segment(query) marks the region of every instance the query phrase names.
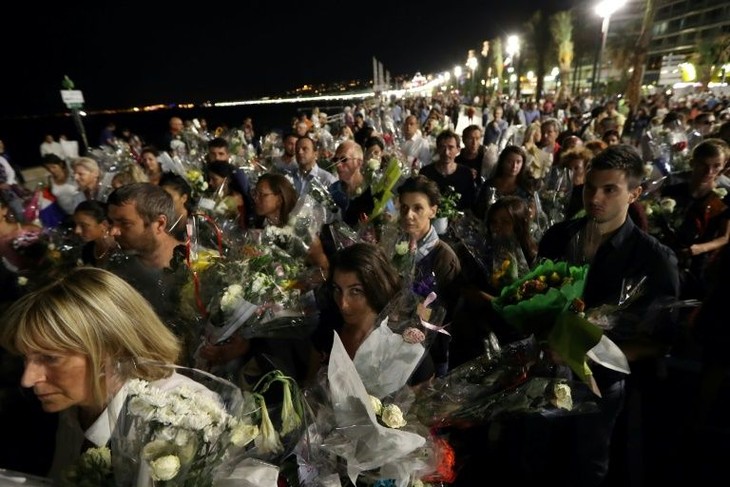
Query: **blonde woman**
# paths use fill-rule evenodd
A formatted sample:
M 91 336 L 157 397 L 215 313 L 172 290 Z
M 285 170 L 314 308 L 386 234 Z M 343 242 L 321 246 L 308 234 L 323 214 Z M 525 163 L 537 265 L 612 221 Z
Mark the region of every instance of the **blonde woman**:
M 98 164 L 94 159 L 87 157 L 81 157 L 74 160 L 71 165 L 75 181 L 79 191 L 75 196 L 73 201 L 74 207 L 83 200 L 94 200 L 98 199 L 101 179 L 101 172 Z
M 544 151 L 538 145 L 542 137 L 541 127 L 538 122 L 534 122 L 526 128 L 522 146 L 526 154 L 526 168 L 531 177 L 537 180 L 541 180 L 548 174 L 553 162 L 551 154 Z
M 126 396 L 126 383 L 134 378 L 150 381 L 161 390 L 169 390 L 185 385 L 199 391 L 208 391 L 203 386 L 158 364 L 175 364 L 182 350 L 179 341 L 160 320 L 145 298 L 125 281 L 109 271 L 92 267 L 77 267 L 61 278 L 23 297 L 12 305 L 5 314 L 0 344 L 10 352 L 22 356 L 25 363 L 20 385 L 31 390 L 39 400 L 44 411 L 50 413 L 60 413 L 50 477 L 58 480 L 62 470 L 77 461 L 83 447 L 102 446 L 109 442 Z

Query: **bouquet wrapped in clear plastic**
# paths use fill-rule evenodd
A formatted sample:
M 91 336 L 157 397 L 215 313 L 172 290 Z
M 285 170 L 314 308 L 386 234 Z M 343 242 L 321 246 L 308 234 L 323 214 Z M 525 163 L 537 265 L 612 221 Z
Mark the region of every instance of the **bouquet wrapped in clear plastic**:
M 202 300 L 207 303 L 208 324 L 206 332 L 207 340 L 212 343 L 220 343 L 236 332 L 246 338 L 261 337 L 302 337 L 310 333 L 316 322 L 316 309 L 313 293 L 309 291 L 302 291 L 301 277 L 304 271 L 304 264 L 276 247 L 247 243 L 241 253 L 216 261 L 199 275 Z
M 523 278 L 504 288 L 498 298 L 492 302 L 493 308 L 510 324 L 526 335 L 534 334 L 539 342 L 544 343 L 561 357 L 580 378 L 587 381 L 591 374 L 588 368 L 585 354 L 601 340 L 602 330 L 577 314 L 584 309 L 574 309 L 582 304 L 581 298 L 588 266 L 570 266 L 565 262 L 555 262 L 547 260 L 539 265 Z
M 402 385 L 392 392 L 385 394 L 391 387 L 381 387 L 371 381 L 375 377 L 367 377 L 363 381 L 363 372 L 349 356 L 336 333 L 326 374 L 322 379 L 316 403 L 312 404 L 315 415 L 315 422 L 310 428 L 310 443 L 306 462 L 311 477 L 322 478 L 337 474 L 349 479 L 353 484 L 363 482 L 370 484 L 378 480 L 390 479 L 395 485 L 406 486 L 413 480 L 434 472 L 436 463 L 436 451 L 428 430 L 410 412 L 415 397 L 412 390 Z M 378 390 L 375 394 L 368 388 L 368 384 Z M 337 480 L 330 480 L 332 485 L 340 485 Z M 391 342 L 378 341 L 384 345 Z M 312 482 L 304 485 L 317 485 Z
M 109 403 L 108 410 L 113 430 L 111 442 L 111 467 L 116 486 L 138 485 L 201 486 L 224 485 L 243 475 L 258 475 L 270 479 L 277 462 L 292 449 L 302 431 L 302 405 L 299 391 L 293 380 L 276 371 L 266 374 L 253 393 L 243 392 L 234 384 L 200 370 L 161 364 L 133 364 L 133 366 L 169 368 L 168 379 L 154 382 L 135 379 L 128 381 Z M 283 385 L 283 401 L 280 407 L 270 408 L 263 396 L 274 383 Z
M 510 414 L 538 414 L 547 415 L 583 413 L 595 410 L 594 396 L 588 386 L 581 382 L 551 377 L 543 377 L 539 375 L 540 347 L 533 337 L 510 343 L 501 349 L 495 337 L 491 335 L 487 352 L 471 361 L 459 366 L 419 391 L 416 402 L 416 414 L 423 423 L 432 427 L 449 427 L 466 428 L 486 423 Z

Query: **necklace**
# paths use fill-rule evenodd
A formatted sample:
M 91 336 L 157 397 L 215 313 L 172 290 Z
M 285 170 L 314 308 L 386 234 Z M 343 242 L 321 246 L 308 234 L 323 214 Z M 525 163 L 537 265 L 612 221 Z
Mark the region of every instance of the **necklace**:
M 92 250 L 93 250 L 93 255 L 96 261 L 98 261 L 102 259 L 109 253 L 111 249 L 119 246 L 117 245 L 105 245 L 106 247 L 104 251 L 99 254 L 97 254 L 97 249 L 100 245 L 96 242 L 95 244 Z M 106 244 L 106 237 L 101 240 Z

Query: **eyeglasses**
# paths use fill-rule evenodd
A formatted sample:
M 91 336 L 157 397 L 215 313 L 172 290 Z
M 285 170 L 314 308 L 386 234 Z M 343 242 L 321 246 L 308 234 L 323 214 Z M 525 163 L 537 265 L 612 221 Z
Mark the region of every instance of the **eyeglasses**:
M 335 158 L 331 160 L 332 166 L 333 166 L 337 165 L 341 163 L 345 163 L 349 160 L 358 160 L 358 159 L 350 157 L 338 157 L 340 158 Z
M 260 192 L 256 190 L 252 190 L 254 191 L 251 191 L 251 196 L 253 199 L 257 199 L 265 197 L 276 194 L 274 193 L 268 193 Z

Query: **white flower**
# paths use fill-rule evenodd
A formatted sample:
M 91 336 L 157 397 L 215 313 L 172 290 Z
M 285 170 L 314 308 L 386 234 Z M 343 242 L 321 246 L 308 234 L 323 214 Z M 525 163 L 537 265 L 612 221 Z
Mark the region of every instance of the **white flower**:
M 18 285 L 21 286 L 26 286 L 28 282 L 28 278 L 23 276 L 19 276 L 17 280 Z
M 721 198 L 725 198 L 726 197 L 728 193 L 727 189 L 719 187 L 717 187 L 712 190 Z
M 231 311 L 235 303 L 241 298 L 243 291 L 243 287 L 239 284 L 233 284 L 227 287 L 221 299 L 221 310 L 225 313 Z
M 569 385 L 564 383 L 555 384 L 553 391 L 554 395 L 554 401 L 553 403 L 556 407 L 570 411 L 573 407 L 573 403 L 571 394 L 571 390 Z
M 367 161 L 367 169 L 370 171 L 375 171 L 379 169 L 380 167 L 380 162 L 377 158 L 372 158 Z
M 173 479 L 178 473 L 180 469 L 180 459 L 175 455 L 166 455 L 150 462 L 151 472 L 152 478 L 157 481 L 167 481 Z
M 282 381 L 283 389 L 282 414 L 282 421 L 281 434 L 286 435 L 297 429 L 301 423 L 301 419 L 297 413 L 293 405 L 289 381 L 287 380 Z
M 668 212 L 671 213 L 673 212 L 676 206 L 676 202 L 674 199 L 665 197 L 660 200 L 660 206 L 663 210 Z
M 283 446 L 280 440 L 277 432 L 274 428 L 269 416 L 266 406 L 263 400 L 260 401 L 261 407 L 261 424 L 260 428 L 261 434 L 255 438 L 255 446 L 263 453 L 268 453 L 277 454 L 283 451 Z
M 384 406 L 381 417 L 382 422 L 387 426 L 391 428 L 401 428 L 407 424 L 404 418 L 401 409 L 397 405 L 393 404 L 389 404 Z
M 233 426 L 231 434 L 231 443 L 235 446 L 241 447 L 246 445 L 259 436 L 260 432 L 259 427 L 255 425 L 238 422 Z
M 409 242 L 407 241 L 403 241 L 396 244 L 395 249 L 395 253 L 398 255 L 405 255 L 409 250 Z
M 80 459 L 80 466 L 83 468 L 111 468 L 111 453 L 108 447 L 103 446 L 101 447 L 88 448 L 82 455 Z
M 375 397 L 376 396 L 369 395 L 370 403 L 373 410 L 376 415 L 381 415 L 383 408 L 382 403 L 379 398 Z
M 644 167 L 644 174 L 645 178 L 650 178 L 653 173 L 653 165 L 651 164 L 645 164 Z
M 645 212 L 647 216 L 653 215 L 654 211 L 651 206 L 647 205 L 645 208 Z

